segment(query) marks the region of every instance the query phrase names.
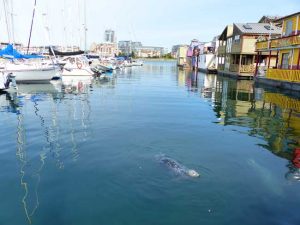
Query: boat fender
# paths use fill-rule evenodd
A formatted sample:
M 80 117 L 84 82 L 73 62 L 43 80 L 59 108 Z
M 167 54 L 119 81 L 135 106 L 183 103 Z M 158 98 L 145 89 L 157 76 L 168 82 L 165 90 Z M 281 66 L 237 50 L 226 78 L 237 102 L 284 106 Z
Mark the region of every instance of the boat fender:
M 81 69 L 82 67 L 82 63 L 81 62 L 77 62 L 76 64 L 78 69 Z

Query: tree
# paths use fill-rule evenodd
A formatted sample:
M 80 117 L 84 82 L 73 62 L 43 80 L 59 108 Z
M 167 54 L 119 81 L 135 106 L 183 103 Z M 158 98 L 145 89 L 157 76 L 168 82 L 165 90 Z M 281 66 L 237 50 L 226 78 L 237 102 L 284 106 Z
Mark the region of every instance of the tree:
M 132 50 L 131 56 L 132 58 L 136 58 L 135 52 L 133 51 Z

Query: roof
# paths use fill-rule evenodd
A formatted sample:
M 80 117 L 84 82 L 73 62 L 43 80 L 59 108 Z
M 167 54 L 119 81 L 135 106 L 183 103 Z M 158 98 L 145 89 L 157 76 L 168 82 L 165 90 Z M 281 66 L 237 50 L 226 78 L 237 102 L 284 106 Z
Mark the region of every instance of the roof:
M 248 34 L 281 34 L 281 28 L 274 26 L 271 28 L 269 23 L 237 23 L 233 25 L 235 25 L 241 33 Z
M 228 36 L 229 37 L 232 36 L 233 30 L 233 25 L 227 25 L 221 34 L 221 36 L 220 34 L 218 40 L 226 40 Z
M 300 12 L 296 12 L 296 13 L 291 14 L 283 17 L 277 20 L 275 20 L 275 22 L 279 22 L 283 20 L 284 19 L 294 16 L 300 14 Z
M 280 16 L 275 15 L 277 16 L 275 16 L 265 15 L 257 22 L 260 23 L 264 23 L 273 22 L 283 17 Z

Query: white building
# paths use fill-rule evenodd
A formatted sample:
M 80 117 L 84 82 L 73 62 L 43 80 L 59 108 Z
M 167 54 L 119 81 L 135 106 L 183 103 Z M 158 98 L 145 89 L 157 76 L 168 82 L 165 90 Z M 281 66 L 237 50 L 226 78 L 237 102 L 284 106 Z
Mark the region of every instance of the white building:
M 218 38 L 216 37 L 210 42 L 204 43 L 199 46 L 200 47 L 199 62 L 199 70 L 205 72 L 215 72 L 217 68 L 218 64 L 218 57 L 217 53 L 218 45 Z
M 106 30 L 105 29 L 104 36 L 104 42 L 113 43 L 117 42 L 116 41 L 115 31 L 110 29 Z
M 137 49 L 136 48 L 136 53 L 137 57 L 144 58 L 151 58 L 156 57 L 158 58 L 163 56 L 165 52 L 163 47 L 144 46 Z
M 181 45 L 177 47 L 177 51 L 176 55 L 177 59 L 177 66 L 182 67 L 189 67 L 187 60 L 187 53 L 189 46 L 187 45 Z
M 100 44 L 93 43 L 90 49 L 91 53 L 94 53 L 100 56 L 101 57 L 113 57 L 118 54 L 118 48 L 116 43 L 104 42 L 106 43 L 98 43 Z

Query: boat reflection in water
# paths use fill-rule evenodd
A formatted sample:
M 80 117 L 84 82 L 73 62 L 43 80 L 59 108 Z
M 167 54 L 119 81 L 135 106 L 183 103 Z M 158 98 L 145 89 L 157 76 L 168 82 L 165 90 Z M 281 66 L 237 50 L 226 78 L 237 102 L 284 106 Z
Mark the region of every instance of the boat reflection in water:
M 73 76 L 63 76 L 62 78 L 62 82 L 63 88 L 65 93 L 72 93 L 74 94 L 87 93 L 91 84 L 92 84 L 93 78 L 92 76 L 77 76 L 79 77 Z
M 11 113 L 15 113 L 17 122 L 16 153 L 17 158 L 19 162 L 20 176 L 20 183 L 24 194 L 21 200 L 28 223 L 32 224 L 32 218 L 36 212 L 39 206 L 39 197 L 38 192 L 41 179 L 40 175 L 43 169 L 47 159 L 47 155 L 55 149 L 56 142 L 54 130 L 57 124 L 55 124 L 55 115 L 52 113 L 52 118 L 48 116 L 48 112 L 42 109 L 42 102 L 45 100 L 53 99 L 53 101 L 61 96 L 58 88 L 51 84 L 37 84 L 33 85 L 25 84 L 19 84 L 17 92 L 7 93 L 0 96 L 0 105 L 1 111 L 5 111 Z M 41 129 L 37 132 L 35 131 L 29 132 L 30 128 L 30 120 L 27 121 L 25 110 L 32 111 L 36 121 L 40 124 Z
M 39 186 L 42 179 L 41 174 L 47 162 L 53 162 L 59 170 L 64 169 L 65 165 L 64 161 L 71 157 L 73 162 L 77 161 L 80 155 L 78 148 L 78 144 L 84 143 L 89 135 L 90 129 L 89 130 L 91 108 L 88 94 L 91 84 L 91 80 L 81 81 L 75 82 L 73 79 L 70 83 L 57 81 L 52 84 L 19 84 L 17 92 L 7 93 L 0 94 L 0 112 L 15 113 L 17 122 L 16 127 L 17 134 L 16 139 L 16 155 L 19 162 L 20 174 L 20 182 L 24 194 L 21 200 L 28 223 L 31 224 L 33 218 L 39 207 Z M 32 129 L 31 123 L 34 121 L 35 124 L 39 124 L 38 129 Z M 83 95 L 77 96 L 79 94 Z
M 261 146 L 270 151 L 278 156 L 288 160 L 286 178 L 290 180 L 300 180 L 300 150 L 296 151 L 300 146 L 300 101 L 295 97 L 281 94 L 261 88 L 254 87 L 252 81 L 246 80 L 236 80 L 212 74 L 207 74 L 184 71 L 179 71 L 178 76 L 178 83 L 182 85 L 183 77 L 186 77 L 186 86 L 189 91 L 198 92 L 201 97 L 211 102 L 212 109 L 215 113 L 217 119 L 216 123 L 223 126 L 230 126 L 243 127 L 247 128 L 246 135 L 263 138 L 268 143 Z M 243 133 L 245 130 L 239 132 Z

